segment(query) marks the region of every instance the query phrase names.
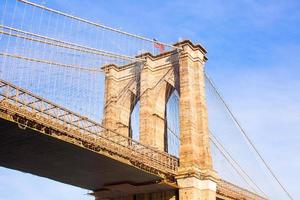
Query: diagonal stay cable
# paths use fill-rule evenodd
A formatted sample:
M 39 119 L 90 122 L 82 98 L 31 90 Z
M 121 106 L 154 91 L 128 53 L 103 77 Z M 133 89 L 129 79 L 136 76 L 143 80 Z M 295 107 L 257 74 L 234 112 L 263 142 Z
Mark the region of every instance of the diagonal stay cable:
M 210 137 L 210 139 L 212 142 L 220 152 L 227 161 L 234 169 L 237 173 L 245 182 L 251 189 L 255 191 L 255 190 L 247 180 L 247 179 L 265 196 L 263 197 L 267 197 L 266 193 L 258 186 L 255 182 L 247 173 L 241 166 L 231 155 L 211 131 L 209 129 L 209 132 L 212 137 Z M 180 141 L 182 141 L 181 140 L 177 134 L 171 129 L 168 127 L 167 127 L 170 132 Z M 231 161 L 232 159 L 233 163 Z M 245 174 L 246 178 L 244 176 Z M 236 168 L 238 167 L 239 169 Z
M 228 156 L 241 171 L 251 182 L 265 197 L 267 197 L 266 193 L 262 190 L 248 174 L 241 166 L 232 156 L 229 152 L 222 144 L 218 138 L 209 130 L 210 134 L 213 137 L 210 137 L 211 141 L 215 144 L 216 143 L 218 143 L 219 147 L 223 150 L 224 154 L 226 153 Z M 218 146 L 217 148 L 219 149 Z
M 215 146 L 217 149 L 221 154 L 234 170 L 243 180 L 254 192 L 256 191 L 247 180 L 244 176 L 236 167 L 232 162 L 231 160 L 221 148 L 216 141 L 213 140 L 215 139 L 210 138 L 211 141 L 214 146 L 215 144 Z
M 233 113 L 217 88 L 213 81 L 205 71 L 205 77 L 208 81 L 221 101 L 225 107 L 230 116 L 235 123 L 246 140 L 251 146 L 265 166 L 269 172 L 279 185 L 288 197 L 290 200 L 294 200 L 294 199 L 285 187 L 278 178 L 273 171 L 270 166 L 262 156 L 250 138 L 237 119 Z

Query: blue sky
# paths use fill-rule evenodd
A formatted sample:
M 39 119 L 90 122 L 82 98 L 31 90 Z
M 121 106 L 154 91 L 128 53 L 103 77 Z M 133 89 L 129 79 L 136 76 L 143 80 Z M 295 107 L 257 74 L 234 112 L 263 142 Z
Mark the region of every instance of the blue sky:
M 144 1 L 115 1 L 75 0 L 71 1 L 63 0 L 46 0 L 46 5 L 61 10 L 80 16 L 84 18 L 124 30 L 171 43 L 175 42 L 182 38 L 186 38 L 203 44 L 207 50 L 209 59 L 206 65 L 206 69 L 213 78 L 226 100 L 245 128 L 263 155 L 283 182 L 291 192 L 295 199 L 300 198 L 299 183 L 300 175 L 299 171 L 300 165 L 299 149 L 300 135 L 300 65 L 300 27 L 300 2 L 295 0 L 283 0 L 263 1 L 245 0 L 237 1 L 233 0 L 227 1 L 216 0 L 190 1 L 175 0 L 165 1 L 148 0 Z M 87 191 L 77 188 L 23 173 L 0 168 L 0 199 L 89 199 L 86 195 Z M 5 0 L 0 0 L 1 4 Z

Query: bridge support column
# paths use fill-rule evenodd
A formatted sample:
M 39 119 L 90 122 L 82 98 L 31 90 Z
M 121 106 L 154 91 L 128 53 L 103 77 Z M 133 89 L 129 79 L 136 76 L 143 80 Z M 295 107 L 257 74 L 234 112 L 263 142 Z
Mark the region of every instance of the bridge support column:
M 175 67 L 171 58 L 170 60 L 170 55 L 162 54 L 158 56 L 154 56 L 150 54 L 145 54 L 146 63 L 141 71 L 140 88 L 140 142 L 147 145 L 151 146 L 159 150 L 165 151 L 167 150 L 166 135 L 166 105 L 171 92 L 174 87 L 174 71 Z
M 131 112 L 136 102 L 136 85 L 135 76 L 134 67 L 120 68 L 115 65 L 111 64 L 103 67 L 102 68 L 105 73 L 105 100 L 104 105 L 103 126 L 109 130 L 114 131 L 123 135 L 129 138 L 131 133 L 130 126 L 130 118 Z
M 136 198 L 134 199 L 139 200 L 176 200 L 176 196 L 175 192 L 171 191 L 165 191 L 161 192 L 158 192 L 145 194 L 141 194 L 135 195 Z
M 159 79 L 153 71 L 149 65 L 145 65 L 141 72 L 140 99 L 140 142 L 144 144 L 148 145 L 163 151 L 164 149 L 164 130 L 165 118 L 164 114 L 165 105 L 164 107 L 165 101 L 165 93 L 158 95 L 158 87 L 154 87 L 156 83 Z M 157 101 L 157 98 L 160 98 L 160 101 Z M 156 109 L 158 107 L 161 109 Z
M 212 161 L 210 152 L 210 148 L 207 113 L 205 98 L 204 64 L 206 60 L 205 54 L 206 52 L 204 48 L 199 45 L 195 45 L 188 41 L 178 43 L 183 49 L 180 55 L 179 75 L 180 79 L 180 128 L 181 132 L 180 157 L 180 163 L 179 172 L 177 178 L 177 182 L 180 188 L 179 191 L 179 200 L 216 200 L 216 183 L 215 181 L 217 176 L 212 167 Z
M 196 177 L 187 177 L 183 178 L 177 179 L 178 184 L 181 189 L 179 189 L 179 199 L 182 200 L 216 200 L 216 182 L 215 182 L 211 180 L 202 180 Z

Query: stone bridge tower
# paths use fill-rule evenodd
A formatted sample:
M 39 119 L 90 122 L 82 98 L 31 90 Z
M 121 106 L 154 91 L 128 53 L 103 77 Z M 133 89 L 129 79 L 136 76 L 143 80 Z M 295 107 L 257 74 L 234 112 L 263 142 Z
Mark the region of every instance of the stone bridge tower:
M 130 119 L 131 113 L 137 101 L 140 101 L 140 142 L 166 152 L 166 104 L 173 90 L 177 90 L 179 94 L 180 124 L 180 154 L 179 159 L 180 165 L 176 179 L 178 190 L 173 192 L 163 192 L 153 199 L 170 200 L 168 199 L 191 200 L 216 200 L 216 181 L 217 175 L 213 170 L 210 149 L 206 101 L 205 100 L 205 90 L 204 65 L 207 60 L 205 56 L 206 52 L 204 48 L 199 45 L 195 45 L 189 41 L 183 41 L 174 45 L 181 47 L 180 51 L 171 51 L 156 56 L 146 53 L 140 56 L 146 60 L 143 65 L 136 63 L 120 67 L 113 65 L 104 66 L 103 69 L 106 75 L 105 80 L 105 104 L 103 125 L 118 132 L 127 136 L 131 136 Z M 145 200 L 150 198 L 149 194 L 134 196 L 127 199 L 140 199 Z

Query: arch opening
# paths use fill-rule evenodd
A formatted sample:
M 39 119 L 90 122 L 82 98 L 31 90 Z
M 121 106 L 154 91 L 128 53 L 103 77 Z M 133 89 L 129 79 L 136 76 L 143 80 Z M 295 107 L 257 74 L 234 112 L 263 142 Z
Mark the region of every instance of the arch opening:
M 179 110 L 179 95 L 176 89 L 173 88 L 170 92 L 170 94 L 168 100 L 166 104 L 165 117 L 166 120 L 165 125 L 165 151 L 174 156 L 179 157 L 180 137 L 180 131 Z
M 129 126 L 129 135 L 132 139 L 136 141 L 140 141 L 139 122 L 140 124 L 140 101 L 137 101 L 134 105 L 131 110 Z

